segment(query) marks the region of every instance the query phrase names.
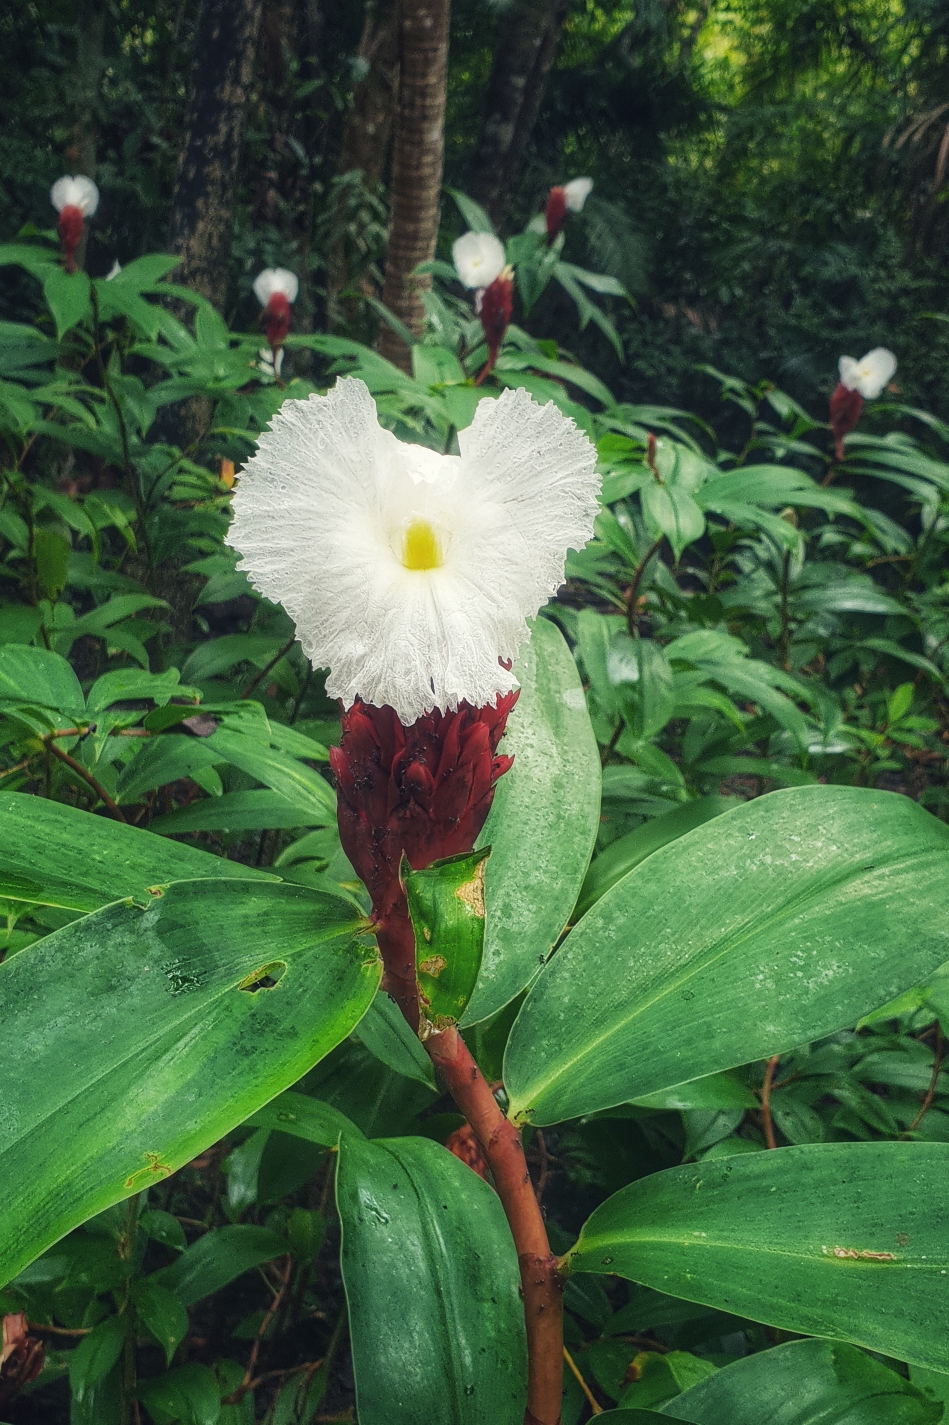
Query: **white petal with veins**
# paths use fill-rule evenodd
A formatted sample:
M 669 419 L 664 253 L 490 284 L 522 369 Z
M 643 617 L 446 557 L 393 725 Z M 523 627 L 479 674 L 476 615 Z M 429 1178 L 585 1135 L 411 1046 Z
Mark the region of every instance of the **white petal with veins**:
M 599 484 L 594 448 L 584 434 L 552 404 L 541 407 L 523 389 L 480 401 L 472 425 L 459 434 L 459 458 L 401 442 L 379 425 L 371 394 L 359 379 L 344 378 L 325 396 L 284 402 L 241 476 L 228 543 L 241 552 L 240 566 L 262 594 L 283 605 L 294 620 L 302 647 L 314 666 L 330 668 L 326 691 L 349 707 L 357 696 L 374 705 L 391 705 L 406 725 L 434 707 L 447 711 L 463 700 L 483 707 L 517 684 L 498 660 L 513 661 L 529 635 L 526 622 L 561 584 L 567 548 L 580 549 L 592 533 Z
M 888 348 L 878 347 L 868 353 L 858 361 L 851 357 L 845 356 L 841 357 L 839 363 L 839 374 L 841 383 L 848 389 L 857 391 L 865 400 L 877 399 L 897 371 L 897 358 Z

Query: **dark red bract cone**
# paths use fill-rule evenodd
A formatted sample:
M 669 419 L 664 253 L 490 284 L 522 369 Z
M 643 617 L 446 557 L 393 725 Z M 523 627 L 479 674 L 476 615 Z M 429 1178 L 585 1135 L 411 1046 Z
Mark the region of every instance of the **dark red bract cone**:
M 557 185 L 551 188 L 545 207 L 545 220 L 548 242 L 553 242 L 559 233 L 563 225 L 568 207 L 566 190 L 563 186 Z
M 455 712 L 431 712 L 405 728 L 391 707 L 378 708 L 358 700 L 344 715 L 341 745 L 329 752 L 337 782 L 339 831 L 343 848 L 370 893 L 379 946 L 385 965 L 384 985 L 415 1028 L 418 1022 L 414 935 L 399 874 L 403 853 L 415 870 L 438 859 L 472 850 L 490 809 L 497 781 L 514 760 L 496 752 L 518 694 L 513 692 L 498 698 L 497 706 L 477 709 L 463 702 Z
M 84 227 L 84 214 L 78 206 L 67 204 L 61 209 L 57 227 L 64 255 L 64 264 L 66 271 L 71 273 L 76 271 L 75 255 L 82 238 Z
M 290 330 L 291 318 L 290 303 L 285 293 L 275 291 L 269 298 L 263 313 L 264 325 L 268 341 L 274 353 L 283 344 Z
M 830 399 L 830 422 L 835 444 L 835 454 L 838 461 L 842 461 L 845 456 L 844 440 L 847 435 L 854 430 L 859 421 L 864 404 L 864 399 L 858 391 L 849 389 L 839 382 Z
M 513 280 L 507 267 L 481 294 L 479 313 L 489 352 L 488 361 L 474 384 L 479 385 L 494 367 L 506 330 L 510 323 L 513 306 Z

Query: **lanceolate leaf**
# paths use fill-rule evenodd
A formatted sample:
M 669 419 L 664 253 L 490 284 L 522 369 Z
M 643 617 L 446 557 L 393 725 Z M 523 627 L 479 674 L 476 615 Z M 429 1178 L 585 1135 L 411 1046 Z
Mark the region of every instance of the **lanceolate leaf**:
M 848 1340 L 905 1361 L 946 1371 L 949 1363 L 949 1144 L 883 1142 L 808 1145 L 717 1159 L 652 1175 L 621 1190 L 594 1212 L 567 1258 L 569 1270 L 621 1275 L 664 1292 L 793 1331 Z
M 526 1347 L 516 1251 L 497 1195 L 476 1174 L 438 1144 L 419 1138 L 381 1140 L 371 1143 L 345 1135 L 340 1146 L 336 1196 L 342 1225 L 342 1268 L 349 1309 L 358 1412 L 361 1425 L 417 1425 L 421 1421 L 471 1425 L 522 1425 L 526 1391 Z
M 570 917 L 594 842 L 600 811 L 600 761 L 576 665 L 560 631 L 548 619 L 536 619 L 532 637 L 514 668 L 522 690 L 500 750 L 515 757 L 513 768 L 498 782 L 493 806 L 479 843 L 493 848 L 485 873 L 486 921 L 484 954 L 479 980 L 464 1017 L 465 1024 L 480 1021 L 496 1013 L 533 979 Z
M 770 1425 L 934 1425 L 942 1419 L 942 1407 L 893 1370 L 855 1348 L 839 1342 L 815 1339 L 790 1342 L 732 1363 L 659 1408 L 659 1414 L 697 1425 L 760 1425 L 766 1419 Z
M 200 881 L 172 885 L 145 907 L 128 902 L 107 907 L 52 934 L 0 966 L 0 999 L 5 1007 L 0 1059 L 0 1174 L 5 1207 L 0 1219 L 0 1282 L 6 1281 L 69 1229 L 122 1198 L 162 1180 L 298 1079 L 351 1031 L 371 1001 L 381 975 L 376 957 L 348 901 L 281 883 Z
M 922 979 L 949 957 L 949 828 L 905 797 L 862 789 L 815 786 L 778 791 L 729 811 L 654 852 L 603 896 L 580 922 L 534 986 L 513 1028 L 505 1059 L 505 1081 L 516 1117 L 541 1124 L 559 1122 L 785 1050 L 839 1029 Z
M 417 944 L 417 975 L 424 1013 L 430 1022 L 440 1026 L 442 1020 L 458 1021 L 471 995 L 482 960 L 485 921 L 484 870 L 490 847 L 478 851 L 447 858 L 419 871 L 412 871 L 404 859 L 402 873 Z
M 0 895 L 13 899 L 88 912 L 127 896 L 146 902 L 150 888 L 175 881 L 208 879 L 274 880 L 270 875 L 184 845 L 170 842 L 157 835 L 38 797 L 17 793 L 0 793 Z

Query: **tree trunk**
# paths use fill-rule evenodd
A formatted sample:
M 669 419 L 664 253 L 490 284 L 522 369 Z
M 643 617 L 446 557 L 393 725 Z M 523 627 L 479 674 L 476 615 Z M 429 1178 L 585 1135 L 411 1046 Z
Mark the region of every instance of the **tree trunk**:
M 399 8 L 396 0 L 367 0 L 364 26 L 356 57 L 369 68 L 355 87 L 352 105 L 345 122 L 337 171 L 340 175 L 356 170 L 361 171 L 371 182 L 382 179 L 391 136 L 399 78 Z
M 183 262 L 176 276 L 221 308 L 225 299 L 243 118 L 253 70 L 263 0 L 203 0 L 198 26 L 188 107 L 172 211 L 170 234 L 171 251 L 180 254 Z
M 500 224 L 506 215 L 520 160 L 534 125 L 547 78 L 558 45 L 567 7 L 567 0 L 516 0 L 502 25 L 488 88 L 484 120 L 469 183 L 470 195 L 483 205 L 495 223 Z
M 446 92 L 449 16 L 449 0 L 401 0 L 399 97 L 393 145 L 390 226 L 386 257 L 383 303 L 415 334 L 421 334 L 424 324 L 424 308 L 418 292 L 432 282 L 430 277 L 411 278 L 415 266 L 433 257 L 438 227 L 443 156 L 443 135 Z M 409 349 L 390 327 L 382 325 L 378 349 L 386 357 L 408 371 L 411 365 Z

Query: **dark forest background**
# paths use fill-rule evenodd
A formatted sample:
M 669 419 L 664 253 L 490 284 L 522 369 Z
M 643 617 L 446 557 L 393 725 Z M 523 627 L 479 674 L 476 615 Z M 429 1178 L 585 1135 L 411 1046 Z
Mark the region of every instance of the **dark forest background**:
M 603 0 L 452 0 L 445 147 L 445 183 L 475 196 L 506 232 L 524 224 L 554 182 L 588 173 L 597 185 L 581 219 L 569 226 L 567 257 L 622 281 L 634 300 L 614 311 L 627 351 L 623 364 L 594 327 L 576 340 L 576 356 L 599 371 L 621 399 L 717 408 L 718 384 L 694 370 L 702 362 L 750 380 L 771 379 L 806 403 L 830 390 L 838 355 L 887 344 L 900 356 L 899 386 L 907 400 L 947 414 L 949 330 L 934 318 L 948 307 L 949 7 L 944 0 Z M 38 0 L 8 8 L 0 21 L 0 238 L 51 227 L 48 185 L 65 170 L 94 176 L 104 196 L 90 235 L 86 267 L 95 276 L 148 250 L 185 252 L 184 279 L 206 291 L 232 325 L 249 327 L 258 315 L 249 284 L 263 265 L 291 266 L 302 278 L 295 328 L 375 337 L 391 186 L 390 142 L 399 71 L 395 0 L 154 0 Z M 180 162 L 188 128 L 196 119 L 202 161 L 223 171 L 212 206 L 200 211 L 203 174 Z M 35 292 L 27 278 L 5 276 L 0 315 L 21 319 Z M 552 287 L 531 324 L 537 334 L 562 328 Z M 461 219 L 445 198 L 439 255 L 446 256 Z

